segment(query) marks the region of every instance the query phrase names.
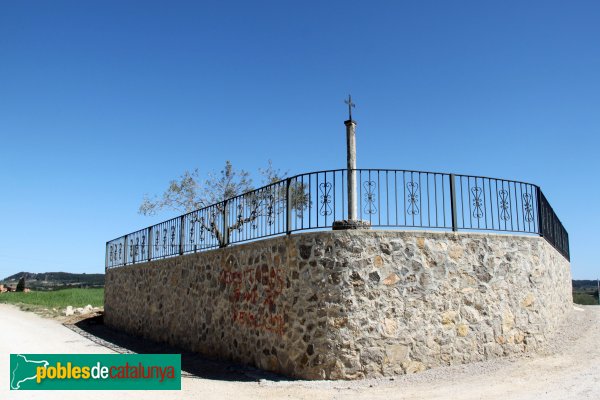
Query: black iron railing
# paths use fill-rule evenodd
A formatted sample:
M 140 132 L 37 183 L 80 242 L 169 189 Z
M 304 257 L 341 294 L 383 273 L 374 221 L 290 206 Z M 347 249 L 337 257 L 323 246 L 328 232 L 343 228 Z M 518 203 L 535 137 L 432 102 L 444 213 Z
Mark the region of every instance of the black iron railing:
M 538 186 L 523 182 L 484 177 L 442 173 L 404 170 L 356 169 L 355 173 L 357 182 L 357 219 L 369 221 L 372 227 L 446 229 L 511 232 L 541 235 L 569 260 L 568 234 Z M 297 175 L 109 241 L 106 246 L 106 268 L 110 268 L 226 246 L 233 244 L 302 230 L 331 228 L 334 221 L 346 219 L 348 214 L 347 194 L 348 170 L 339 169 Z

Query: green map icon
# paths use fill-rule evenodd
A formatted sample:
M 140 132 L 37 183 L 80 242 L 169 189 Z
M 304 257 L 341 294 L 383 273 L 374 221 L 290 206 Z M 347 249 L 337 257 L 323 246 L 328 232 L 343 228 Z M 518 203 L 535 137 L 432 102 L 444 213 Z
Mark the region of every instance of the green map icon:
M 32 360 L 20 354 L 11 354 L 11 367 L 12 365 L 10 385 L 12 390 L 19 390 L 24 382 L 31 380 L 36 380 L 37 367 L 47 367 L 50 363 L 45 360 Z

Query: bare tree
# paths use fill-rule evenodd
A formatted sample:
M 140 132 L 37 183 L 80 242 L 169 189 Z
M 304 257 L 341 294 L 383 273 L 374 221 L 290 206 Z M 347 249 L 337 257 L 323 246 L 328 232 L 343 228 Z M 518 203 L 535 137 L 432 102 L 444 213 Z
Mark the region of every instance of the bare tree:
M 249 173 L 244 170 L 235 170 L 230 161 L 226 161 L 225 167 L 221 170 L 219 174 L 209 173 L 209 178 L 205 181 L 205 185 L 203 189 L 203 195 L 206 205 L 217 203 L 247 192 L 253 190 L 252 181 Z
M 139 209 L 139 213 L 146 215 L 154 215 L 158 210 L 171 209 L 183 213 L 188 213 L 198 210 L 192 217 L 191 223 L 198 223 L 202 230 L 209 232 L 216 238 L 220 246 L 226 246 L 231 235 L 236 230 L 240 231 L 244 225 L 251 223 L 254 228 L 258 217 L 265 217 L 268 224 L 272 223 L 276 215 L 284 212 L 281 202 L 286 200 L 287 192 L 287 185 L 281 182 L 288 174 L 273 167 L 270 159 L 267 168 L 259 170 L 265 187 L 253 191 L 252 180 L 248 172 L 234 169 L 230 161 L 226 161 L 224 168 L 218 174 L 210 173 L 202 186 L 200 182 L 199 173 L 197 169 L 192 172 L 187 171 L 177 180 L 171 181 L 166 191 L 159 197 L 150 198 L 146 195 Z M 290 200 L 297 217 L 301 218 L 309 200 L 302 184 L 294 181 L 290 186 Z M 228 205 L 223 201 L 235 198 L 234 204 Z M 244 194 L 240 199 L 235 197 Z
M 154 215 L 159 211 L 166 209 L 172 209 L 181 213 L 190 212 L 205 205 L 205 200 L 201 196 L 201 187 L 199 183 L 199 173 L 197 169 L 191 172 L 185 171 L 183 175 L 178 178 L 180 179 L 170 181 L 169 186 L 164 192 L 160 198 L 156 196 L 152 198 L 145 195 L 144 199 L 138 210 L 139 213 L 145 215 Z
M 267 168 L 259 168 L 259 171 L 263 178 L 263 184 L 266 185 L 270 184 L 275 183 L 287 177 L 288 172 L 281 172 L 281 170 L 273 168 L 272 160 L 268 160 L 268 164 Z

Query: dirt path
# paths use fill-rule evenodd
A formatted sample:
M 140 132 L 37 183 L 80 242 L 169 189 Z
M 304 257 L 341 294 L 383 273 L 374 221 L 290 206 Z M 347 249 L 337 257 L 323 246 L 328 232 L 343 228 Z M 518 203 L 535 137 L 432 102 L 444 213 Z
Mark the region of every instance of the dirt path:
M 31 313 L 23 312 L 12 306 L 0 304 L 0 378 L 0 383 L 0 398 L 17 399 L 128 399 L 218 399 L 226 398 L 297 399 L 487 399 L 600 399 L 600 307 L 594 306 L 581 307 L 573 312 L 560 331 L 542 353 L 523 358 L 505 359 L 454 367 L 434 369 L 420 374 L 383 379 L 356 381 L 317 382 L 285 380 L 250 368 L 205 360 L 195 356 L 184 356 L 184 370 L 189 371 L 183 379 L 181 392 L 28 392 L 8 391 L 9 353 L 107 353 L 124 350 L 150 350 L 154 344 L 109 334 L 101 329 L 77 333 L 55 320 L 45 319 Z

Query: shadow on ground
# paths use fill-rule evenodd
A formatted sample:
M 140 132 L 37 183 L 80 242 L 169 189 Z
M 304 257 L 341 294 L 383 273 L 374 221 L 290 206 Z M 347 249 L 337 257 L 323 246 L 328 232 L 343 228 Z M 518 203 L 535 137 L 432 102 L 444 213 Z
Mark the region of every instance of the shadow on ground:
M 226 381 L 249 382 L 254 382 L 262 380 L 279 381 L 287 381 L 292 379 L 284 376 L 269 372 L 250 366 L 210 359 L 199 354 L 183 350 L 179 348 L 137 337 L 113 329 L 103 324 L 103 317 L 101 314 L 76 321 L 64 322 L 65 326 L 94 342 L 119 353 L 172 354 L 181 354 L 182 377 L 197 378 Z

